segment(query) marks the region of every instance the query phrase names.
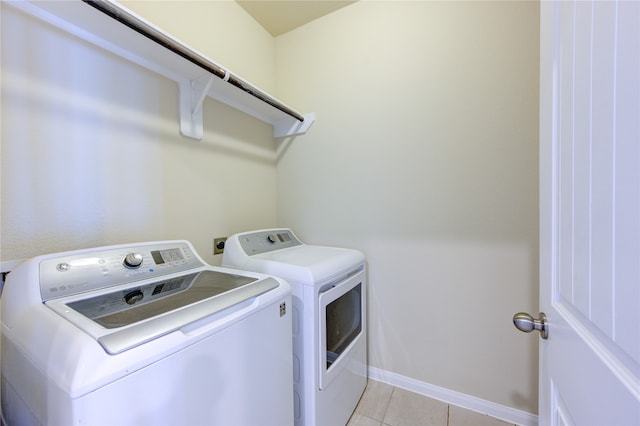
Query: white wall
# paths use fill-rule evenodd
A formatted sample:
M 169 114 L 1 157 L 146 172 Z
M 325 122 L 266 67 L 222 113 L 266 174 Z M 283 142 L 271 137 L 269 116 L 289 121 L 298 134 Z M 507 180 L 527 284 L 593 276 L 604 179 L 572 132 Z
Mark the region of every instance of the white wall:
M 307 135 L 290 143 L 278 166 L 279 224 L 292 227 L 306 242 L 353 247 L 364 250 L 369 262 L 369 362 L 372 367 L 532 413 L 537 413 L 537 338 L 517 332 L 510 321 L 516 311 L 537 312 L 538 300 L 538 4 L 534 2 L 493 2 L 361 1 L 276 39 L 277 96 L 303 111 L 315 111 L 318 119 Z
M 177 86 L 173 83 L 49 27 L 27 18 L 2 2 L 2 57 L 0 260 L 22 259 L 45 253 L 109 244 L 177 238 L 191 240 L 207 261 L 218 265 L 220 258 L 212 256 L 212 238 L 247 229 L 276 225 L 276 187 L 275 148 L 271 127 L 212 100 L 205 101 L 204 140 L 196 141 L 179 135 Z M 220 63 L 264 86 L 274 87 L 274 40 L 234 2 L 172 2 L 153 5 L 158 11 L 150 17 L 161 26 L 165 22 L 182 22 L 202 40 L 218 41 L 195 46 Z M 178 16 L 202 17 L 205 12 L 213 18 L 210 25 L 195 26 L 194 19 L 174 19 Z M 228 46 L 229 34 L 242 34 L 234 43 L 243 48 L 235 51 Z M 139 3 L 140 10 L 149 7 L 149 3 Z

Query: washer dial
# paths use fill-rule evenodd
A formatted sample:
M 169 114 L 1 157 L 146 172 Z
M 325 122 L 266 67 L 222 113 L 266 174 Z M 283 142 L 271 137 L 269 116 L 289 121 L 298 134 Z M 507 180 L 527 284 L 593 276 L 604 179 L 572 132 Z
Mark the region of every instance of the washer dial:
M 143 262 L 143 258 L 142 254 L 138 253 L 129 253 L 124 257 L 123 261 L 123 265 L 127 268 L 132 269 L 138 268 Z

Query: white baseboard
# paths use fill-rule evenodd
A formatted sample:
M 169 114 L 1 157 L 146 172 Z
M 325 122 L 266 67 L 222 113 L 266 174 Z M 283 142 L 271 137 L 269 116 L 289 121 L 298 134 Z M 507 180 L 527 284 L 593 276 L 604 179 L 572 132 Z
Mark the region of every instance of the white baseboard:
M 417 393 L 438 400 L 500 419 L 507 422 L 523 426 L 538 426 L 538 416 L 530 413 L 495 403 L 472 396 L 423 382 L 394 373 L 369 366 L 368 371 L 369 378 Z

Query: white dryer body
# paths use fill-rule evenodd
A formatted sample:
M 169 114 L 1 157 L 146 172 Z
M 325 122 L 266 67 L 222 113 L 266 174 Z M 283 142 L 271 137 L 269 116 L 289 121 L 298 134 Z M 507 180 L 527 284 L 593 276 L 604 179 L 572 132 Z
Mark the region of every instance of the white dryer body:
M 284 279 L 293 287 L 293 342 L 294 418 L 296 425 L 333 425 L 346 424 L 361 396 L 367 383 L 366 262 L 365 255 L 358 250 L 302 244 L 290 229 L 281 228 L 247 232 L 234 235 L 227 239 L 222 262 L 223 266 L 264 273 Z

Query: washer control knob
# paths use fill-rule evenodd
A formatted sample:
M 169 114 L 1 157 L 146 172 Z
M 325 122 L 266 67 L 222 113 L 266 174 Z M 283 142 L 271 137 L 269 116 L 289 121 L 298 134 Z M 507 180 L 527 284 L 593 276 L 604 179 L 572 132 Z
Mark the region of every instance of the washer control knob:
M 277 241 L 277 235 L 272 233 L 267 236 L 268 241 L 272 243 L 276 243 Z
M 132 305 L 142 300 L 144 296 L 143 292 L 140 290 L 133 290 L 124 295 L 123 299 L 128 305 Z
M 69 263 L 63 262 L 64 263 L 59 263 L 56 267 L 57 270 L 61 272 L 65 272 L 69 270 L 71 267 Z
M 143 258 L 142 254 L 138 253 L 129 253 L 124 257 L 123 261 L 123 265 L 128 268 L 132 269 L 137 268 L 143 263 Z

